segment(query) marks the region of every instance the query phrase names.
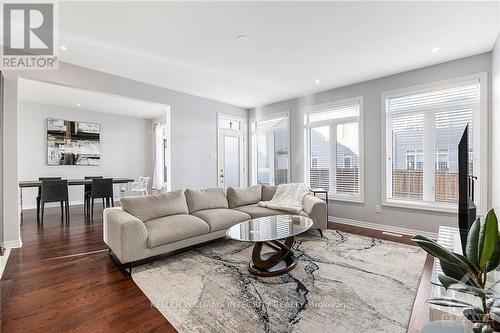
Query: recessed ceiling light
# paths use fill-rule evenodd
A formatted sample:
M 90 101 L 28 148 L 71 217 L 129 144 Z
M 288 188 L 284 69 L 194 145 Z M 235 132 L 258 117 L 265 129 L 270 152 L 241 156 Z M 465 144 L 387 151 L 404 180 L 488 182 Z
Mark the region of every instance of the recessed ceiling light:
M 430 51 L 434 53 L 439 51 L 441 49 L 439 47 L 435 47 Z
M 243 35 L 239 35 L 235 38 L 237 38 L 237 40 L 242 41 L 247 41 L 249 39 L 247 35 L 241 34 Z
M 318 79 L 317 78 L 314 82 L 315 86 L 316 85 L 320 84 L 321 81 Z
M 61 44 L 60 49 L 63 51 L 67 51 L 68 49 L 66 46 L 62 45 Z
M 77 103 L 76 106 L 79 107 L 82 105 L 79 103 Z
M 142 116 L 142 113 L 139 112 L 138 115 L 141 116 Z

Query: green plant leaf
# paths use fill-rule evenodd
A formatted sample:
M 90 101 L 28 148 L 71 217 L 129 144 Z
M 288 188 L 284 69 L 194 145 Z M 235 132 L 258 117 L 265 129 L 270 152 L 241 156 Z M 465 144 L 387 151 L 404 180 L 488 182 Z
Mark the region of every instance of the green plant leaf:
M 424 236 L 417 235 L 411 238 L 418 245 L 428 253 L 437 258 L 450 264 L 458 266 L 464 269 L 469 271 L 473 274 L 476 272 L 470 269 L 471 265 L 465 257 L 460 257 L 449 251 L 434 241 Z
M 495 250 L 492 256 L 486 265 L 486 271 L 489 272 L 496 269 L 500 264 L 500 233 L 497 239 L 497 242 Z
M 465 263 L 468 264 L 469 269 L 471 272 L 478 273 L 480 270 L 480 268 L 473 265 L 469 261 L 467 257 L 463 256 L 463 255 L 458 253 L 452 252 L 455 255 Z
M 468 233 L 466 247 L 466 251 L 467 257 L 470 263 L 478 268 L 479 264 L 478 246 L 480 227 L 480 218 L 478 218 L 472 225 Z
M 495 251 L 496 246 L 498 238 L 498 224 L 496 216 L 492 208 L 487 214 L 485 219 L 481 224 L 479 240 L 478 248 L 480 248 L 480 256 L 479 267 L 484 268 L 493 255 Z
M 457 291 L 470 294 L 481 297 L 485 297 L 486 293 L 483 289 L 468 285 L 463 282 L 448 276 L 443 275 L 439 275 L 438 278 L 447 291 L 448 289 Z
M 461 301 L 456 299 L 444 297 L 435 297 L 437 298 L 432 298 L 427 300 L 426 302 L 430 304 L 441 306 L 450 307 L 473 307 L 473 305 L 469 303 Z
M 463 280 L 466 275 L 468 274 L 468 270 L 460 266 L 451 264 L 448 262 L 444 260 L 440 260 L 440 265 L 442 270 L 445 275 L 454 278 L 458 280 Z

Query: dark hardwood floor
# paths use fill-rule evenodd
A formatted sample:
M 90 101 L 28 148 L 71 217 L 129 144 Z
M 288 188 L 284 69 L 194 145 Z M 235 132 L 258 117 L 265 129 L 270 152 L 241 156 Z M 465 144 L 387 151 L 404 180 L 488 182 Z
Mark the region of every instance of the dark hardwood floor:
M 119 270 L 109 258 L 106 247 L 102 239 L 102 219 L 101 209 L 97 209 L 93 223 L 84 220 L 82 206 L 72 206 L 71 211 L 71 221 L 68 227 L 61 221 L 59 208 L 47 209 L 44 225 L 40 228 L 36 222 L 36 211 L 25 211 L 22 232 L 23 248 L 13 249 L 1 282 L 2 324 L 2 332 L 150 332 L 177 332 L 173 328 L 134 283 L 131 278 Z
M 23 247 L 12 251 L 1 282 L 1 332 L 176 332 L 166 319 L 155 309 L 129 276 L 117 268 L 110 259 L 102 239 L 102 223 L 101 210 L 97 209 L 93 223 L 84 219 L 82 206 L 71 206 L 71 223 L 67 225 L 62 223 L 59 208 L 50 208 L 46 210 L 45 222 L 43 226 L 37 226 L 35 211 L 25 211 L 22 229 Z M 425 325 L 428 311 L 425 301 L 431 291 L 429 282 L 432 261 L 427 261 L 410 323 L 409 332 L 416 333 Z M 411 244 L 409 237 L 405 236 L 401 238 L 386 235 L 379 231 L 331 223 L 328 228 L 389 240 Z

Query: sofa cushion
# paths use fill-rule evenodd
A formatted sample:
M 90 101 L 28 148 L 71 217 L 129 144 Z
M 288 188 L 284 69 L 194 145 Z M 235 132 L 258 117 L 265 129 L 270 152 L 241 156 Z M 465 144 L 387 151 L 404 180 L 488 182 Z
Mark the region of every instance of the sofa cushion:
M 241 206 L 234 209 L 245 213 L 249 215 L 253 218 L 258 218 L 267 216 L 280 215 L 297 215 L 290 212 L 282 211 L 263 207 L 259 207 L 256 203 L 251 205 Z M 300 211 L 298 215 L 306 216 L 307 218 L 307 214 L 303 211 Z
M 209 209 L 224 208 L 228 208 L 228 203 L 225 192 L 222 188 L 209 188 L 205 189 L 187 189 L 185 193 L 189 210 L 189 214 L 197 211 Z
M 198 217 L 205 221 L 210 227 L 210 232 L 226 229 L 240 222 L 245 221 L 251 219 L 250 215 L 243 212 L 231 209 L 210 209 L 208 210 L 204 210 L 193 213 L 193 215 Z
M 233 208 L 245 205 L 253 204 L 258 203 L 261 199 L 261 185 L 257 185 L 249 187 L 241 188 L 227 187 L 227 196 L 228 204 L 229 208 Z
M 132 215 L 144 222 L 166 216 L 180 214 L 187 214 L 188 210 L 184 189 L 158 195 L 139 196 L 125 197 L 120 200 L 122 209 Z
M 144 223 L 145 226 L 148 233 L 148 247 L 151 248 L 162 245 L 201 235 L 209 232 L 209 225 L 202 220 L 195 216 L 184 214 L 173 215 L 150 220 Z
M 262 185 L 262 201 L 270 201 L 273 197 L 277 189 L 277 186 L 269 185 Z

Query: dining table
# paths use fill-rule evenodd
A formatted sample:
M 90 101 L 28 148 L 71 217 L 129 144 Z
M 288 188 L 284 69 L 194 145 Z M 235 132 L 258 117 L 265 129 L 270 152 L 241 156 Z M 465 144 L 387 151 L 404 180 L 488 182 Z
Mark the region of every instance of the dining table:
M 43 182 L 39 180 L 33 180 L 31 181 L 19 181 L 20 193 L 20 202 L 21 224 L 23 220 L 23 197 L 22 193 L 24 188 L 40 188 Z M 68 183 L 68 186 L 77 186 L 92 185 L 92 179 L 67 179 Z M 134 182 L 135 180 L 131 178 L 113 178 L 113 184 L 124 184 Z

